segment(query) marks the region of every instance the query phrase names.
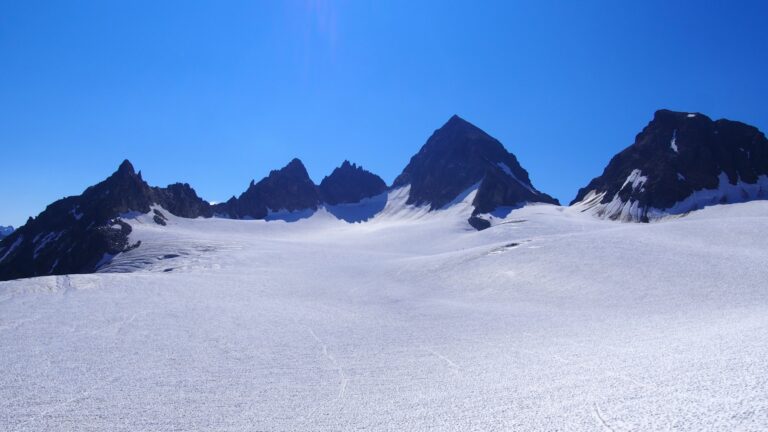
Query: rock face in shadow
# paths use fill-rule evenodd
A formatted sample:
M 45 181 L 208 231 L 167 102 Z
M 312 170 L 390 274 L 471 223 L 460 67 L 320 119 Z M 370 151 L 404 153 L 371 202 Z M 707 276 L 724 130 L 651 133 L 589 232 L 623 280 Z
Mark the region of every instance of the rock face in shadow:
M 533 187 L 526 170 L 522 168 L 515 156 L 507 151 L 500 142 L 470 123 L 454 115 L 445 125 L 436 130 L 393 183 L 393 187 L 410 186 L 410 195 L 406 203 L 416 205 L 429 205 L 433 210 L 441 208 L 450 203 L 458 196 L 477 184 L 478 190 L 473 203 L 476 213 L 487 213 L 498 207 L 511 206 L 534 202 L 558 204 L 557 200 Z
M 208 203 L 199 198 L 189 185 L 173 185 L 166 188 L 151 188 L 127 160 L 120 165 L 117 171 L 103 181 L 85 190 L 81 195 L 64 198 L 53 203 L 35 218 L 30 218 L 27 223 L 0 242 L 0 280 L 4 280 L 44 275 L 93 272 L 114 255 L 139 245 L 129 243 L 130 225 L 120 220 L 120 215 L 128 213 L 148 213 L 153 204 L 161 205 L 173 214 L 182 217 L 210 216 L 212 212 Z
M 271 171 L 269 175 L 257 183 L 252 181 L 246 191 L 237 198 L 233 197 L 226 202 L 215 206 L 214 210 L 216 214 L 237 219 L 265 219 L 270 211 L 278 211 L 293 212 L 303 210 L 316 210 L 320 202 L 320 195 L 317 187 L 310 178 L 302 162 L 298 159 L 293 159 L 289 164 L 278 170 Z
M 473 215 L 468 219 L 468 223 L 474 228 L 478 231 L 482 231 L 491 227 L 491 223 L 487 220 Z
M 325 203 L 332 205 L 351 203 L 357 203 L 364 199 L 378 195 L 386 191 L 387 187 L 384 181 L 378 176 L 362 168 L 362 167 L 345 160 L 340 167 L 336 168 L 330 175 L 325 177 L 320 183 L 319 188 L 321 200 Z
M 617 220 L 646 222 L 670 214 L 681 214 L 713 204 L 738 202 L 768 198 L 768 142 L 764 134 L 754 127 L 739 122 L 722 119 L 715 121 L 702 114 L 661 110 L 656 112 L 652 121 L 637 135 L 634 143 L 613 157 L 601 175 L 580 190 L 572 203 L 600 217 Z
M 190 218 L 203 217 L 207 218 L 213 216 L 213 207 L 206 201 L 199 197 L 193 188 L 188 183 L 177 183 L 169 185 L 165 188 L 153 188 L 155 204 L 156 202 L 171 213 L 177 216 Z

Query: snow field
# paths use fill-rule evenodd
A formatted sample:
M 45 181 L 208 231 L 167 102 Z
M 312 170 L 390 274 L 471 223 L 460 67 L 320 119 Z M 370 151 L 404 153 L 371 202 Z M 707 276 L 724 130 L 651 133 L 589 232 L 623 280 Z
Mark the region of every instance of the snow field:
M 4 430 L 214 430 L 218 431 L 373 430 L 537 431 L 710 430 L 745 431 L 768 430 L 768 235 L 768 201 L 711 207 L 682 218 L 651 224 L 627 224 L 598 220 L 573 210 L 547 205 L 527 206 L 495 219 L 493 228 L 477 233 L 466 225 L 470 193 L 462 204 L 430 214 L 396 205 L 395 195 L 380 214 L 366 223 L 348 224 L 322 211 L 296 222 L 169 219 L 168 227 L 157 226 L 142 215 L 132 220 L 132 241 L 142 240 L 142 247 L 118 256 L 99 273 L 0 282 L 0 427 Z

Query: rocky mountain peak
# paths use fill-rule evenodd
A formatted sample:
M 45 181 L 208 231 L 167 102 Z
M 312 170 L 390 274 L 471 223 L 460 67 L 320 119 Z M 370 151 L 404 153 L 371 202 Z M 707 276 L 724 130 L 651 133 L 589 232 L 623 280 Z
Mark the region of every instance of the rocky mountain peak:
M 531 183 L 527 171 L 522 168 L 514 155 L 508 152 L 500 142 L 469 122 L 454 114 L 442 127 L 435 131 L 394 182 L 393 187 L 410 186 L 409 204 L 418 205 L 428 205 L 433 209 L 441 208 L 472 187 L 478 187 L 478 201 L 474 204 L 479 212 L 486 212 L 500 206 L 512 206 L 527 202 L 557 203 L 553 198 L 536 190 Z
M 712 204 L 738 202 L 761 198 L 768 187 L 768 142 L 758 129 L 740 122 L 723 119 L 714 121 L 706 115 L 699 113 L 658 110 L 647 126 L 637 135 L 634 143 L 614 156 L 601 174 L 580 190 L 571 204 L 604 218 L 627 221 L 648 221 L 669 215 L 686 213 Z
M 117 173 L 125 175 L 135 175 L 136 173 L 133 164 L 127 159 L 125 159 L 119 166 L 117 171 L 115 172 Z
M 269 175 L 258 182 L 251 182 L 247 190 L 238 197 L 215 206 L 215 213 L 234 218 L 242 218 L 263 219 L 272 211 L 280 211 L 315 210 L 320 202 L 318 189 L 309 176 L 305 167 L 299 159 L 294 158 L 285 166 L 277 170 L 270 171 Z
M 340 166 L 322 180 L 319 187 L 320 195 L 323 202 L 332 205 L 346 203 L 355 203 L 367 198 L 383 193 L 387 187 L 384 181 L 378 176 L 347 160 L 345 160 Z
M 470 130 L 475 131 L 484 132 L 471 123 L 467 121 L 458 115 L 454 113 L 449 119 L 440 129 L 444 130 L 457 129 Z
M 308 177 L 308 173 L 305 166 L 301 160 L 297 158 L 293 158 L 289 163 L 278 171 L 286 172 L 295 174 L 300 176 L 304 176 Z
M 132 230 L 131 226 L 123 220 L 125 214 L 150 212 L 153 204 L 161 206 L 174 215 L 184 217 L 212 216 L 210 204 L 200 198 L 188 184 L 175 184 L 166 188 L 150 187 L 134 169 L 131 163 L 126 160 L 107 179 L 88 188 L 80 195 L 63 198 L 51 204 L 35 218 L 30 218 L 27 223 L 0 242 L 0 280 L 54 274 L 81 273 L 93 272 L 110 257 L 139 245 L 130 243 L 128 237 Z M 164 226 L 166 217 L 154 220 Z
M 269 175 L 259 183 L 267 182 L 267 183 L 276 181 L 281 182 L 288 182 L 313 183 L 304 165 L 300 159 L 294 157 L 290 162 L 280 169 L 270 171 Z

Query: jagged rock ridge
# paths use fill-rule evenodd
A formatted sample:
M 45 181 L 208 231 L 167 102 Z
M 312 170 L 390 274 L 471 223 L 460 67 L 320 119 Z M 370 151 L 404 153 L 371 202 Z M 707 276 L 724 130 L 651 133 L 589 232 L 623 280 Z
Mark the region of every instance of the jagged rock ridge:
M 87 189 L 79 196 L 66 197 L 51 204 L 35 218 L 30 218 L 27 223 L 0 242 L 0 280 L 46 275 L 93 272 L 113 255 L 137 246 L 129 243 L 130 225 L 121 220 L 120 215 L 130 212 L 148 213 L 154 203 L 181 217 L 207 217 L 213 214 L 208 203 L 199 198 L 188 184 L 177 184 L 164 188 L 150 187 L 126 159 L 116 172 L 103 181 Z
M 332 205 L 348 203 L 355 203 L 359 202 L 363 199 L 378 195 L 386 191 L 387 187 L 385 182 L 378 176 L 349 161 L 345 160 L 340 167 L 336 168 L 330 175 L 325 177 L 321 182 L 319 186 L 320 196 L 323 202 Z
M 294 159 L 280 170 L 272 170 L 268 176 L 257 183 L 252 180 L 246 191 L 238 197 L 233 197 L 226 202 L 214 206 L 215 213 L 222 216 L 239 219 L 264 219 L 272 211 L 279 211 L 316 210 L 321 201 L 318 189 L 309 176 L 302 162 L 298 159 Z
M 658 110 L 653 119 L 637 136 L 634 143 L 613 157 L 602 174 L 580 190 L 571 204 L 600 217 L 616 220 L 646 222 L 669 215 L 683 214 L 712 204 L 729 203 L 768 198 L 768 142 L 764 134 L 754 127 L 739 122 L 722 119 L 714 121 L 704 114 Z

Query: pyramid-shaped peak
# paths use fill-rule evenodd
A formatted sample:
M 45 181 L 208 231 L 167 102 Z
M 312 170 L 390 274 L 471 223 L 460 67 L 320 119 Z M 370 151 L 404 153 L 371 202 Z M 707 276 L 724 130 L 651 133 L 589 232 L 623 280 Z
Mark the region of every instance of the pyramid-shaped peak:
M 446 123 L 442 125 L 439 129 L 435 130 L 431 140 L 433 145 L 453 147 L 458 146 L 468 146 L 473 147 L 478 145 L 486 147 L 488 146 L 502 148 L 500 143 L 479 127 L 457 115 L 453 115 Z
M 304 180 L 304 179 L 309 180 L 309 174 L 301 160 L 297 158 L 294 158 L 287 164 L 283 167 L 279 169 L 270 171 L 269 175 L 261 182 L 270 178 L 281 177 L 286 177 Z
M 410 185 L 408 204 L 421 205 L 428 204 L 431 209 L 438 209 L 448 204 L 462 193 L 495 173 L 498 181 L 494 185 L 497 189 L 496 194 L 501 200 L 488 199 L 485 208 L 495 205 L 513 205 L 524 202 L 556 202 L 552 198 L 535 190 L 530 181 L 527 171 L 521 167 L 515 156 L 507 151 L 501 143 L 476 126 L 454 114 L 440 129 L 436 130 L 395 180 L 393 184 L 395 188 Z
M 448 122 L 448 123 L 455 122 L 466 122 L 466 120 L 465 120 L 458 115 L 456 114 L 455 114 L 451 116 Z
M 294 158 L 281 169 L 271 171 L 268 176 L 250 186 L 238 199 L 236 211 L 229 210 L 228 214 L 236 214 L 238 218 L 247 216 L 257 219 L 265 217 L 268 210 L 281 210 L 292 211 L 308 209 L 315 209 L 319 201 L 317 187 L 310 178 L 304 165 L 298 158 Z
M 286 172 L 290 172 L 300 174 L 308 175 L 306 168 L 300 159 L 294 157 L 287 165 L 279 171 Z
M 439 129 L 455 129 L 476 130 L 480 130 L 479 128 L 470 122 L 455 114 Z
M 135 175 L 135 170 L 133 164 L 127 159 L 125 159 L 119 166 L 117 172 L 118 173 L 131 175 Z
M 304 165 L 301 160 L 297 158 L 293 158 L 286 166 L 286 168 L 292 167 L 296 168 L 300 167 L 304 168 Z
M 129 160 L 125 159 L 119 166 L 117 170 L 107 178 L 104 182 L 110 185 L 121 184 L 125 184 L 144 183 L 140 171 L 137 173 L 133 165 Z

